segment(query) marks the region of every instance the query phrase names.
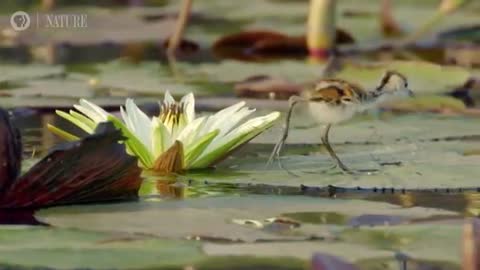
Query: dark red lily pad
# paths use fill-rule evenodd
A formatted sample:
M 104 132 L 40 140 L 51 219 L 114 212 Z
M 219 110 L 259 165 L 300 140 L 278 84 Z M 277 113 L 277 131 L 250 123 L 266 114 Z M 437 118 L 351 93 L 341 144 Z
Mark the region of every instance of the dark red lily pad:
M 182 39 L 179 44 L 177 50 L 178 53 L 183 54 L 195 53 L 196 52 L 200 49 L 200 46 L 195 41 L 186 39 Z M 167 49 L 169 44 L 170 38 L 167 38 L 163 43 L 162 45 L 165 50 Z
M 0 109 L 1 142 L 11 142 L 10 146 L 5 149 L 0 157 L 0 164 L 9 164 L 2 175 L 0 199 L 0 209 L 27 208 L 33 209 L 50 206 L 69 204 L 119 200 L 136 198 L 141 182 L 140 175 L 141 171 L 138 167 L 136 158 L 126 154 L 124 146 L 118 143 L 122 138 L 121 133 L 109 124 L 101 124 L 95 134 L 86 137 L 79 141 L 61 144 L 51 149 L 49 154 L 36 164 L 24 175 L 18 178 L 14 177 L 8 177 L 18 175 L 21 151 L 20 137 L 16 135 L 15 129 L 11 124 L 6 111 Z
M 305 36 L 289 36 L 278 32 L 257 30 L 259 31 L 247 31 L 224 36 L 217 40 L 214 44 L 212 48 L 215 55 L 221 58 L 229 58 L 243 60 L 260 60 L 272 58 L 293 58 L 306 57 L 308 53 L 306 38 Z M 355 42 L 353 37 L 344 30 L 338 29 L 336 35 L 336 44 L 346 44 Z
M 17 177 L 20 171 L 21 167 L 21 160 L 22 148 L 19 131 L 13 126 L 6 111 L 0 110 L 0 194 L 3 194 L 10 187 L 13 182 Z
M 302 91 L 303 87 L 302 85 L 291 82 L 283 78 L 277 77 L 273 77 L 265 75 L 260 75 L 256 76 L 253 76 L 235 84 L 234 89 L 236 95 L 240 97 L 245 97 L 267 99 L 279 99 L 286 100 L 293 95 L 298 95 Z

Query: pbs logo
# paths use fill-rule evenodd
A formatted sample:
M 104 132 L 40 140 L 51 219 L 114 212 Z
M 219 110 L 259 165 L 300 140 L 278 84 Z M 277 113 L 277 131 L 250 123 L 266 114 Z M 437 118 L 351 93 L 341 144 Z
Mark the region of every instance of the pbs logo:
M 14 13 L 13 13 L 10 18 L 10 23 L 12 27 L 15 31 L 22 31 L 28 29 L 30 25 L 31 21 L 30 17 L 27 12 L 22 11 L 18 11 Z

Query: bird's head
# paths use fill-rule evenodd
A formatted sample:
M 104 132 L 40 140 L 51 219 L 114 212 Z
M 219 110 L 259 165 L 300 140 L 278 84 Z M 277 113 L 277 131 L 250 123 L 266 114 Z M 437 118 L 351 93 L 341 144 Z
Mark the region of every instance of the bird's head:
M 402 74 L 396 71 L 389 70 L 385 72 L 381 80 L 379 85 L 377 87 L 375 91 L 382 95 L 386 95 L 392 97 L 409 97 L 413 96 L 413 92 L 409 89 L 408 84 L 407 78 Z

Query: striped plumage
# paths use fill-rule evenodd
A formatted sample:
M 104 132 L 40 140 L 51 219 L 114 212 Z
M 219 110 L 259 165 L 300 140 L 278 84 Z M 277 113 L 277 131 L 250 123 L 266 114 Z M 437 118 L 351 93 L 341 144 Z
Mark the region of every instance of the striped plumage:
M 393 71 L 387 71 L 376 88 L 370 91 L 366 90 L 357 84 L 351 83 L 341 79 L 324 79 L 315 84 L 313 89 L 305 92 L 304 96 L 309 102 L 309 108 L 312 115 L 319 123 L 326 124 L 333 124 L 347 120 L 357 113 L 365 110 L 374 106 L 378 103 L 394 96 L 411 95 L 406 78 L 400 73 Z
M 294 106 L 299 103 L 307 102 L 312 116 L 318 123 L 326 125 L 321 138 L 323 144 L 334 161 L 336 165 L 344 172 L 349 173 L 353 173 L 338 157 L 329 142 L 329 132 L 332 125 L 349 119 L 357 113 L 376 106 L 379 103 L 397 97 L 401 97 L 412 96 L 412 92 L 408 87 L 408 83 L 406 77 L 395 71 L 387 71 L 381 79 L 377 87 L 369 91 L 355 84 L 339 79 L 325 79 L 320 81 L 310 90 L 304 92 L 301 97 L 297 96 L 292 96 L 289 101 L 290 106 L 287 114 L 284 132 L 281 139 L 275 146 L 269 160 L 269 164 L 275 157 L 279 160 L 280 152 L 288 136 L 288 130 L 291 116 Z

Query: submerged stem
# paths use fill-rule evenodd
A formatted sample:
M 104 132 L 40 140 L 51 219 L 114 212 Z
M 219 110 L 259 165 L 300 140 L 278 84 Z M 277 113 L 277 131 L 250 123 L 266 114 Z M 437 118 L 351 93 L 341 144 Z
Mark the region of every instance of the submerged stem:
M 187 24 L 189 16 L 190 16 L 192 3 L 193 0 L 184 0 L 181 7 L 180 11 L 178 15 L 176 24 L 174 32 L 170 39 L 168 43 L 167 54 L 169 56 L 173 56 L 180 43 Z

